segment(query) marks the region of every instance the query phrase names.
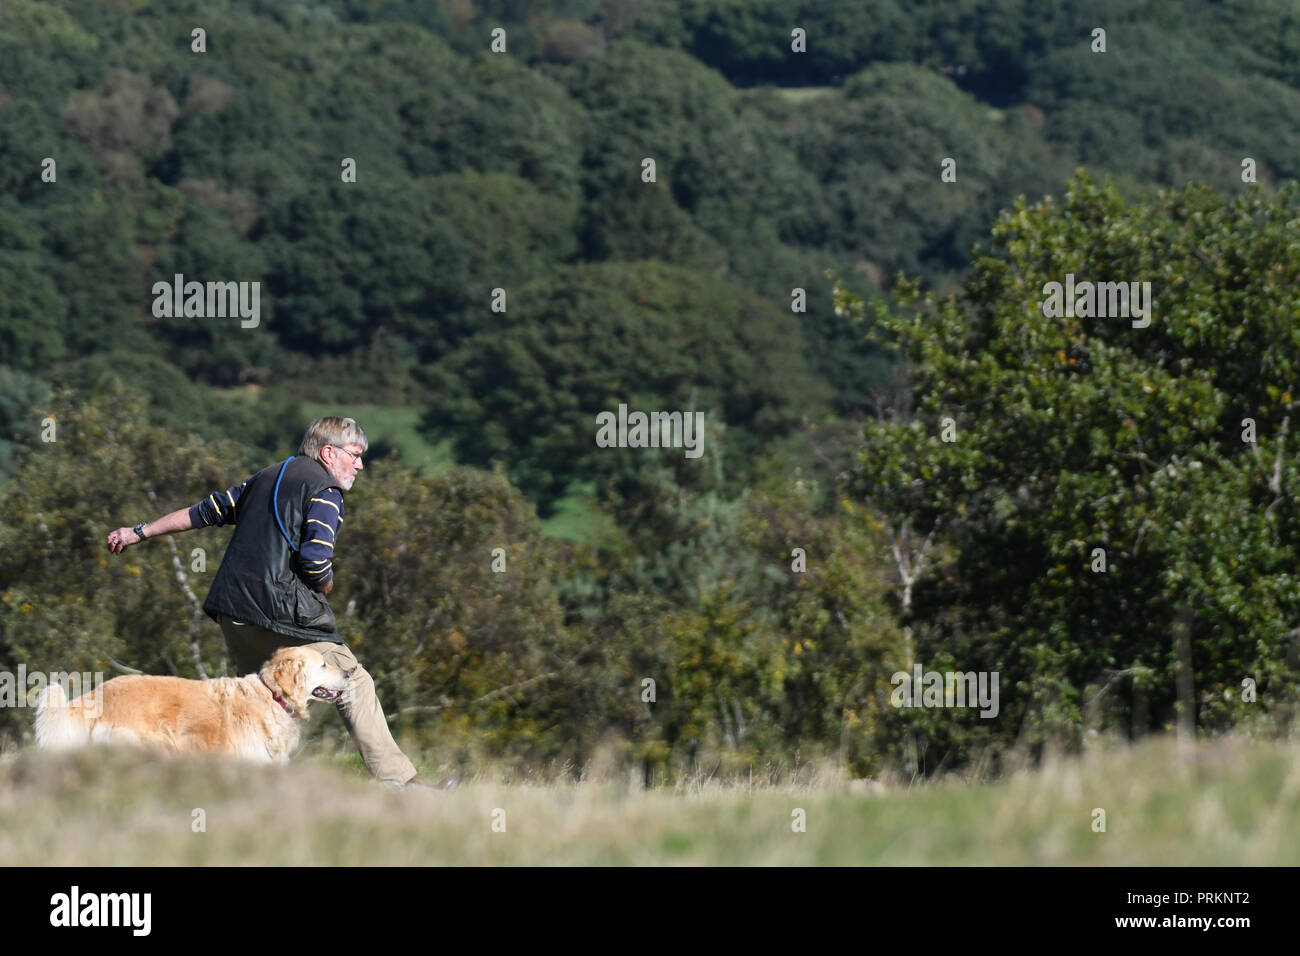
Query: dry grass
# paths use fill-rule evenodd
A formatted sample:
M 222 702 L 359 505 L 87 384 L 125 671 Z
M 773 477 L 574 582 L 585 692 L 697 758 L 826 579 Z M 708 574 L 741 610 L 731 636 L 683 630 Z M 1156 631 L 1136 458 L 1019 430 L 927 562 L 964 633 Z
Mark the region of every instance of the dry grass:
M 1288 745 L 1229 741 L 1202 744 L 1182 759 L 1171 741 L 1154 739 L 1137 748 L 1096 752 L 983 786 L 954 780 L 912 788 L 837 781 L 831 771 L 816 773 L 801 784 L 695 779 L 672 789 L 642 791 L 628 781 L 506 783 L 485 774 L 452 791 L 391 791 L 320 759 L 271 770 L 221 760 L 164 758 L 128 751 L 96 750 L 58 756 L 26 752 L 0 757 L 0 863 L 7 865 L 320 865 L 678 864 L 813 865 L 892 864 L 1283 865 L 1300 863 L 1300 762 Z M 1106 810 L 1107 832 L 1093 832 L 1093 808 Z M 806 833 L 791 830 L 796 807 L 806 812 Z M 206 832 L 193 831 L 194 809 L 205 811 Z M 494 810 L 504 810 L 505 832 L 493 832 Z

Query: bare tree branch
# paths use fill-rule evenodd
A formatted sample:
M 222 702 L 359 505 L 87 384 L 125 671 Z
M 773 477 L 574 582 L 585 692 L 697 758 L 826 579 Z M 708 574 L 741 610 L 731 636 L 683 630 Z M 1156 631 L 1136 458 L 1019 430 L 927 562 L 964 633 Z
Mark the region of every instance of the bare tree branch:
M 190 585 L 173 536 L 169 534 L 166 539 L 171 552 L 172 560 L 180 586 L 190 606 L 191 612 L 189 624 L 190 646 L 198 678 L 207 680 L 208 676 L 203 664 L 200 650 L 202 606 Z M 151 485 L 146 483 L 145 490 L 156 510 L 159 506 L 156 495 Z
M 902 596 L 905 652 L 908 668 L 912 667 L 912 631 L 910 620 L 913 586 L 923 573 L 927 554 L 941 523 L 941 519 L 937 518 L 917 554 L 907 542 L 910 535 L 910 519 L 905 519 L 900 532 L 896 534 L 891 523 L 887 521 L 887 530 L 892 542 L 891 548 L 904 587 Z
M 108 660 L 116 669 L 126 674 L 140 675 L 145 672 L 121 663 L 109 655 Z
M 1138 556 L 1143 537 L 1147 528 L 1151 523 L 1150 518 L 1144 518 L 1136 539 L 1132 555 L 1135 559 Z
M 1284 417 L 1278 436 L 1278 445 L 1273 474 L 1270 479 L 1269 488 L 1275 497 L 1266 510 L 1266 516 L 1271 514 L 1274 510 L 1284 499 L 1282 480 L 1283 455 L 1286 436 L 1289 426 L 1290 411 L 1294 403 L 1287 405 L 1287 413 Z
M 1085 702 L 1085 706 L 1090 705 L 1100 700 L 1105 694 L 1116 680 L 1122 677 L 1131 675 L 1137 672 L 1135 668 L 1125 668 L 1127 669 L 1106 671 L 1111 675 L 1104 686 L 1095 694 Z
M 44 535 L 46 546 L 42 553 L 43 558 L 43 562 L 47 570 L 49 569 L 50 559 L 55 550 L 54 543 L 50 532 L 42 513 L 36 512 L 37 521 Z

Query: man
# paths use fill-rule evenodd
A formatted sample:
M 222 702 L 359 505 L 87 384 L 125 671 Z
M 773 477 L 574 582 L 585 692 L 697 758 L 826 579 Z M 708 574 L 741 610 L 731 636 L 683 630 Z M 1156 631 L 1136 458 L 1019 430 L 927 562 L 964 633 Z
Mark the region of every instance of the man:
M 107 538 L 110 552 L 117 554 L 147 538 L 213 525 L 235 524 L 235 531 L 204 604 L 204 611 L 220 625 L 239 675 L 254 673 L 283 645 L 308 645 L 322 654 L 328 664 L 353 672 L 350 685 L 337 705 L 371 775 L 395 787 L 427 786 L 394 741 L 377 698 L 372 678 L 337 634 L 335 617 L 326 597 L 334 587 L 332 560 L 337 534 L 344 517 L 343 492 L 351 490 L 369 443 L 354 419 L 332 416 L 317 419 L 308 428 L 296 457 L 267 467 L 237 486 L 211 494 L 197 504 L 154 521 L 114 530 Z

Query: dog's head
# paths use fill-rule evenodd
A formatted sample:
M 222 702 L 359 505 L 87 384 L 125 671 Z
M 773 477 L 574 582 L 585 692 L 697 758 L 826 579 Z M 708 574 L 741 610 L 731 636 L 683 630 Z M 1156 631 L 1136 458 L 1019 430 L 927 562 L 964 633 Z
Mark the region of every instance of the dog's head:
M 307 647 L 281 647 L 261 668 L 260 677 L 273 692 L 277 692 L 292 705 L 296 716 L 306 718 L 308 704 L 312 698 L 332 702 L 337 702 L 349 681 L 350 673 L 328 664 L 320 653 Z

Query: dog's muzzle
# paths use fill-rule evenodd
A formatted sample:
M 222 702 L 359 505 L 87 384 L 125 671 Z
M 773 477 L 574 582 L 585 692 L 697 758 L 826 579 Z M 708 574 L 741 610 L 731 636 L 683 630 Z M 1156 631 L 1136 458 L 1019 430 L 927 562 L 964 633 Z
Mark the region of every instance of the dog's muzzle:
M 312 692 L 312 696 L 323 701 L 334 702 L 338 701 L 342 695 L 341 691 L 326 688 L 317 686 Z

